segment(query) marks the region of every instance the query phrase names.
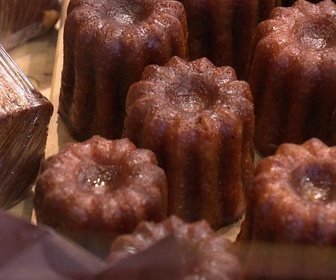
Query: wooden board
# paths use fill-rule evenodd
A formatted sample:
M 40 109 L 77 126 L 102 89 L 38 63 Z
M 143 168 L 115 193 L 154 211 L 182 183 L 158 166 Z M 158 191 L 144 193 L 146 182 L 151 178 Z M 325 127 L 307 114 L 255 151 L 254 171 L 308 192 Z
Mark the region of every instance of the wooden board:
M 63 64 L 63 31 L 64 21 L 66 14 L 66 10 L 69 0 L 66 0 L 63 5 L 61 16 L 60 25 L 58 34 L 58 38 L 56 47 L 54 68 L 50 94 L 50 100 L 53 104 L 55 109 L 50 123 L 49 130 L 49 135 L 47 140 L 46 153 L 46 157 L 47 157 L 58 152 L 61 147 L 66 143 L 73 141 L 68 132 L 66 128 L 58 116 L 58 104 L 59 94 L 61 82 L 61 75 Z

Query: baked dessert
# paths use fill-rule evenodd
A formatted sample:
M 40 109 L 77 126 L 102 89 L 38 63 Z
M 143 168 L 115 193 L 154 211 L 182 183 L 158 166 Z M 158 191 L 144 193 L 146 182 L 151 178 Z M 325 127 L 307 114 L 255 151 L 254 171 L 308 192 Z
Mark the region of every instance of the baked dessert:
M 204 58 L 190 62 L 174 56 L 165 66 L 150 65 L 145 68 L 141 80 L 131 86 L 127 97 L 124 136 L 128 138 L 139 147 L 153 150 L 157 157 L 159 164 L 166 172 L 168 183 L 168 215 L 174 214 L 187 221 L 195 221 L 201 219 L 206 219 L 214 229 L 236 220 L 240 218 L 245 208 L 244 197 L 244 187 L 249 186 L 254 168 L 253 161 L 253 145 L 254 117 L 251 93 L 247 83 L 236 79 L 234 70 L 230 67 L 215 67 L 208 59 Z
M 217 66 L 232 66 L 235 70 L 239 78 L 244 78 L 252 39 L 255 29 L 258 23 L 268 18 L 270 12 L 274 7 L 280 6 L 281 0 L 260 0 L 256 1 L 244 0 L 227 1 L 223 0 L 208 1 L 204 0 L 179 0 L 184 6 L 186 11 L 188 26 L 188 42 L 189 56 L 191 60 L 203 57 L 207 57 L 210 60 Z
M 76 241 L 98 254 L 104 254 L 103 250 L 107 250 L 112 239 L 118 234 L 132 232 L 140 220 L 152 220 L 157 222 L 166 217 L 166 178 L 163 170 L 157 166 L 155 155 L 150 150 L 138 149 L 127 139 L 108 140 L 99 136 L 95 136 L 84 142 L 70 144 L 57 154 L 50 157 L 43 162 L 35 190 L 34 205 L 36 212 L 37 221 L 55 228 L 64 235 Z
M 336 6 L 332 1 L 328 0 L 315 4 L 303 0 L 299 0 L 291 7 L 276 7 L 271 14 L 270 19 L 263 22 L 258 25 L 252 48 L 253 55 L 249 77 L 249 82 L 254 99 L 256 120 L 255 143 L 256 149 L 264 155 L 269 155 L 275 152 L 280 143 L 295 143 L 299 144 L 313 137 L 319 138 L 328 145 L 335 144 L 336 126 L 335 116 L 336 98 L 335 86 L 336 82 L 336 76 L 332 74 L 336 68 L 334 57 L 336 53 L 336 24 L 334 14 L 336 10 Z
M 292 5 L 298 0 L 282 0 L 281 3 L 282 1 L 282 6 L 286 6 L 287 7 Z M 318 3 L 324 1 L 322 0 L 306 0 L 309 2 L 314 3 Z M 334 0 L 332 1 L 335 2 Z
M 1 128 L 0 137 L 0 161 L 1 163 L 0 176 L 1 185 L 0 190 L 0 208 L 9 208 L 19 201 L 26 197 L 32 188 L 39 170 L 40 162 L 44 155 L 47 135 L 47 129 L 53 110 L 53 106 L 43 95 L 36 91 L 28 79 L 7 53 L 4 48 L 0 45 L 0 124 Z
M 59 113 L 74 138 L 78 140 L 85 140 L 97 134 L 107 138 L 117 138 L 121 136 L 125 112 L 125 100 L 129 86 L 140 78 L 144 67 L 149 64 L 164 64 L 174 55 L 185 57 L 187 48 L 187 37 L 186 18 L 182 3 L 175 1 L 151 0 L 105 0 L 101 1 L 89 0 L 72 0 L 69 5 L 64 30 L 64 64 L 62 74 L 62 81 L 59 102 Z
M 60 10 L 60 5 L 58 0 L 0 0 L 0 43 L 7 50 L 16 46 L 28 40 L 43 34 L 55 26 L 56 22 L 58 21 Z
M 336 161 L 336 147 L 329 147 L 315 137 L 300 145 L 292 144 L 282 144 L 274 155 L 265 158 L 260 161 L 256 169 L 252 187 L 246 190 L 247 207 L 245 220 L 243 222 L 239 238 L 245 240 L 288 242 L 300 244 L 336 245 L 336 234 L 334 230 L 336 223 L 335 217 L 336 213 L 336 171 L 335 167 Z
M 173 235 L 181 247 L 180 254 L 177 258 L 181 257 L 182 275 L 177 279 L 242 279 L 242 272 L 240 264 L 232 249 L 232 244 L 224 237 L 215 235 L 215 233 L 205 221 L 201 221 L 190 224 L 185 223 L 173 216 L 160 223 L 141 222 L 133 234 L 119 236 L 112 245 L 111 253 L 107 258 L 107 262 L 125 259 L 130 256 L 138 254 L 142 251 L 154 245 L 167 236 Z M 169 264 L 161 264 L 164 268 L 169 270 Z
M 332 246 L 336 245 L 335 221 L 336 211 L 336 147 L 329 147 L 315 137 L 300 145 L 294 144 L 284 144 L 280 145 L 275 155 L 261 159 L 256 169 L 252 187 L 246 190 L 247 209 L 238 238 L 239 244 L 245 244 L 241 260 L 245 269 L 252 274 L 263 275 L 265 279 L 331 279 L 330 274 L 334 269 L 333 261 L 335 252 L 330 250 Z M 261 279 L 259 278 L 246 278 L 250 279 Z

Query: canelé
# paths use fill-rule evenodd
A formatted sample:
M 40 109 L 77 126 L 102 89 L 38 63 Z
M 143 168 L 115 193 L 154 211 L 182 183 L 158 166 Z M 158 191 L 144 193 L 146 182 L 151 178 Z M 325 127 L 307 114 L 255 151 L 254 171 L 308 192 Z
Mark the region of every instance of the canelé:
M 268 18 L 269 14 L 273 8 L 280 5 L 281 0 L 259 0 L 255 1 L 247 0 L 215 0 L 211 1 L 203 0 L 178 0 L 184 5 L 187 17 L 188 27 L 188 48 L 189 58 L 192 60 L 199 58 L 206 57 L 217 66 L 232 66 L 235 70 L 238 78 L 245 78 L 245 73 L 248 60 L 251 42 L 256 27 L 258 23 Z
M 51 226 L 61 233 L 100 255 L 104 255 L 105 250 L 108 250 L 110 242 L 119 234 L 132 232 L 141 220 L 161 221 L 166 215 L 166 177 L 163 170 L 157 166 L 157 162 L 153 152 L 143 149 L 137 149 L 128 139 L 108 140 L 99 136 L 95 136 L 84 142 L 69 144 L 58 153 L 46 159 L 42 164 L 41 173 L 38 178 L 35 190 L 34 204 L 38 222 Z
M 19 45 L 31 39 L 43 34 L 55 26 L 56 22 L 58 21 L 60 10 L 60 4 L 58 0 L 0 0 L 0 43 L 7 50 Z
M 125 100 L 130 85 L 140 79 L 144 67 L 149 64 L 164 64 L 174 55 L 185 57 L 187 49 L 187 35 L 186 18 L 182 3 L 175 1 L 151 0 L 105 0 L 101 1 L 91 0 L 71 0 L 68 7 L 64 30 L 64 60 L 59 101 L 59 114 L 69 129 L 72 136 L 77 140 L 85 140 L 94 135 L 100 135 L 106 138 L 115 139 L 120 138 L 122 131 L 125 112 Z
M 256 31 L 253 44 L 251 62 L 248 81 L 254 98 L 256 122 L 255 135 L 255 147 L 262 155 L 271 155 L 281 143 L 294 143 L 299 144 L 313 137 L 319 138 L 328 145 L 336 144 L 336 116 L 335 112 L 336 104 L 336 77 L 334 73 L 336 69 L 335 57 L 336 53 L 336 23 L 335 19 L 336 5 L 330 0 L 326 0 L 317 4 L 313 4 L 303 0 L 299 0 L 291 7 L 278 7 L 273 10 L 269 19 L 259 24 Z
M 242 269 L 237 257 L 234 252 L 232 244 L 225 237 L 216 235 L 216 234 L 205 221 L 201 221 L 189 224 L 184 222 L 176 217 L 172 216 L 161 223 L 141 222 L 134 233 L 118 237 L 113 244 L 112 248 L 107 260 L 109 262 L 125 259 L 131 256 L 135 256 L 141 252 L 158 243 L 166 237 L 174 236 L 181 249 L 175 252 L 176 258 L 180 258 L 180 275 L 174 279 L 242 279 Z M 169 266 L 174 266 L 173 262 L 169 263 L 163 263 L 158 259 L 153 270 L 158 266 L 162 266 L 162 269 L 167 271 L 166 280 L 170 271 L 174 269 Z
M 241 217 L 245 209 L 244 188 L 250 185 L 254 168 L 253 160 L 254 156 L 253 144 L 254 118 L 252 98 L 247 82 L 237 80 L 234 70 L 230 67 L 215 67 L 208 59 L 204 58 L 190 62 L 174 56 L 165 66 L 152 65 L 145 68 L 141 80 L 131 86 L 127 97 L 124 136 L 127 137 L 139 147 L 153 150 L 157 157 L 159 164 L 166 172 L 168 183 L 168 215 L 174 214 L 187 221 L 195 221 L 201 219 L 206 219 L 212 227 L 216 229 Z
M 336 147 L 329 147 L 315 137 L 300 145 L 294 144 L 281 144 L 274 155 L 261 159 L 256 168 L 252 186 L 246 190 L 247 209 L 238 238 L 238 244 L 242 244 L 241 257 L 242 263 L 247 275 L 246 279 L 332 279 L 335 272 L 334 265 L 336 237 Z M 257 275 L 263 277 L 251 277 Z
M 246 191 L 247 203 L 246 216 L 240 234 L 240 240 L 270 241 L 303 244 L 336 245 L 336 234 L 334 230 L 336 223 L 336 157 L 336 147 L 329 147 L 315 137 L 300 145 L 292 144 L 282 144 L 274 155 L 261 159 L 256 169 L 252 186 Z

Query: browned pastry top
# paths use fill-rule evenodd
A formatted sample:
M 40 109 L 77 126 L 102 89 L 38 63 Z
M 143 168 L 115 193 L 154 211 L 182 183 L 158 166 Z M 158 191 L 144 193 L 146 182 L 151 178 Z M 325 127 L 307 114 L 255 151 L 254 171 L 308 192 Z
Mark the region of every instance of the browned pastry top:
M 336 208 L 336 156 L 336 147 L 329 147 L 316 138 L 312 138 L 301 145 L 285 144 L 280 145 L 275 155 L 262 159 L 256 169 L 253 185 L 248 192 L 250 204 L 248 202 L 249 215 L 255 218 L 255 224 L 251 222 L 252 231 L 251 236 L 268 240 L 266 237 L 280 241 L 284 240 L 288 242 L 313 243 L 323 245 L 330 245 L 335 244 Z M 262 232 L 262 228 L 267 232 L 272 232 L 272 234 Z
M 59 154 L 49 157 L 42 165 L 42 172 L 38 180 L 36 188 L 35 206 L 38 216 L 48 224 L 60 226 L 64 223 L 69 224 L 73 223 L 73 228 L 85 228 L 89 229 L 103 227 L 107 230 L 120 230 L 134 227 L 139 220 L 146 219 L 161 220 L 165 213 L 166 202 L 165 177 L 163 170 L 156 165 L 156 158 L 150 150 L 138 149 L 127 139 L 122 139 L 111 141 L 98 136 L 95 136 L 85 142 L 72 144 L 64 148 Z
M 201 129 L 206 129 L 210 134 L 211 128 L 216 129 L 219 121 L 219 115 L 227 115 L 227 118 L 239 118 L 247 112 L 243 110 L 237 109 L 243 106 L 250 109 L 252 98 L 247 82 L 237 80 L 234 70 L 230 67 L 215 67 L 208 59 L 204 58 L 187 63 L 182 58 L 174 57 L 164 66 L 150 65 L 145 68 L 141 81 L 133 85 L 127 98 L 127 110 L 131 110 L 138 103 L 147 103 L 143 110 L 152 114 L 156 113 L 156 118 L 163 120 L 163 122 L 172 123 L 178 118 L 181 119 L 179 131 L 187 131 L 192 128 Z M 161 108 L 157 111 L 155 108 Z
M 133 37 L 136 33 L 137 38 L 147 38 L 148 35 L 145 29 L 149 27 L 152 28 L 157 28 L 156 32 L 159 32 L 159 29 L 164 29 L 165 27 L 163 23 L 166 21 L 176 21 L 177 25 L 177 19 L 185 21 L 183 12 L 185 11 L 181 8 L 182 4 L 176 1 L 148 0 L 133 0 L 129 1 L 123 0 L 105 1 L 83 0 L 75 0 L 70 2 L 67 10 L 68 14 L 78 7 L 80 11 L 87 13 L 90 19 L 98 23 L 98 30 L 104 31 L 106 27 L 114 29 L 113 37 L 126 36 L 128 35 L 123 32 L 133 32 Z M 146 42 L 150 44 L 155 42 Z
M 275 155 L 261 160 L 256 170 L 256 176 L 254 180 L 258 189 L 269 189 L 267 195 L 276 197 L 286 204 L 294 203 L 294 208 L 301 204 L 305 207 L 318 209 L 322 210 L 325 205 L 331 204 L 326 207 L 331 209 L 332 205 L 336 206 L 336 170 L 335 166 L 336 162 L 335 158 L 336 152 L 336 148 L 329 148 L 318 139 L 314 138 L 300 145 L 290 144 L 284 144 L 280 146 Z
M 335 23 L 336 15 L 336 5 L 330 0 L 323 1 L 317 4 L 313 4 L 303 0 L 297 0 L 291 8 L 278 7 L 273 10 L 270 15 L 270 19 L 263 22 L 258 26 L 256 38 L 257 43 L 261 37 L 264 44 L 277 44 L 277 48 L 274 49 L 275 53 L 281 51 L 291 53 L 296 56 L 305 59 L 313 53 L 318 56 L 326 56 L 331 55 L 330 48 L 334 48 L 336 44 L 336 27 Z

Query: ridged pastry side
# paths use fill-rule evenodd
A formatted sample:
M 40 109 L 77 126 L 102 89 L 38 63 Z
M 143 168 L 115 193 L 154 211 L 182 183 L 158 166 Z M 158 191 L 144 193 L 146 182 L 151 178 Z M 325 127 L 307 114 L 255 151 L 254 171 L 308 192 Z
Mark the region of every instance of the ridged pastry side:
M 124 136 L 130 138 L 137 146 L 153 150 L 157 156 L 159 163 L 166 171 L 168 183 L 168 214 L 174 214 L 188 221 L 194 221 L 202 218 L 207 220 L 215 229 L 240 218 L 245 208 L 244 195 L 244 187 L 250 184 L 253 171 L 253 143 L 254 119 L 252 99 L 248 84 L 242 81 L 237 81 L 234 71 L 231 67 L 215 67 L 210 61 L 204 58 L 190 62 L 174 57 L 163 67 L 153 65 L 146 67 L 141 81 L 132 85 L 129 92 L 127 100 Z
M 336 51 L 336 30 L 335 19 L 336 5 L 329 0 L 316 4 L 312 4 L 306 1 L 299 0 L 290 8 L 274 8 L 270 19 L 259 24 L 254 40 L 249 79 L 255 105 L 256 122 L 255 143 L 257 149 L 264 155 L 272 154 L 281 143 L 302 143 L 312 137 L 316 137 L 330 145 L 335 143 L 335 136 L 336 78 L 334 74 L 336 67 L 335 59 Z
M 96 134 L 109 138 L 119 138 L 121 134 L 125 111 L 125 100 L 129 86 L 140 78 L 143 68 L 150 63 L 165 64 L 172 55 L 186 57 L 186 20 L 182 4 L 175 1 L 164 1 L 156 0 L 110 1 L 77 0 L 70 3 L 64 30 L 64 62 L 60 95 L 59 113 L 70 130 L 71 134 L 78 140 L 84 140 Z

